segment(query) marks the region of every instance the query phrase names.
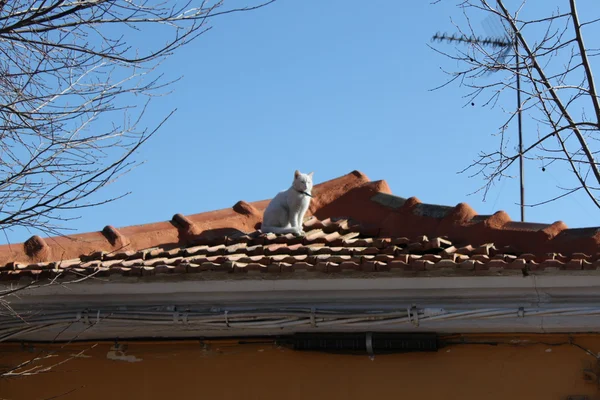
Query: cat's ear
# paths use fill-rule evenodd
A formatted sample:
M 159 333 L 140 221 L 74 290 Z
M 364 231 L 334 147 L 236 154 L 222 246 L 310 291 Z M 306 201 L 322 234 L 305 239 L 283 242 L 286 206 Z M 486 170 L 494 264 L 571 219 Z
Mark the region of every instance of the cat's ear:
M 312 179 L 313 177 L 314 172 L 311 172 L 307 175 Z
M 300 177 L 301 174 L 300 171 L 296 170 L 294 176 L 295 179 L 299 177 Z

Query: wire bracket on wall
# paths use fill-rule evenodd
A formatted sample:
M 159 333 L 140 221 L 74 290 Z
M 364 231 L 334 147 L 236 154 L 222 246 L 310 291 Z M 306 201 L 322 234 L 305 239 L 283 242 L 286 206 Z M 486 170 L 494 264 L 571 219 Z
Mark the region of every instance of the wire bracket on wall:
M 411 323 L 415 326 L 417 327 L 419 326 L 419 322 L 418 309 L 417 308 L 414 304 L 411 308 L 407 308 L 407 314 L 409 323 Z
M 97 325 L 100 321 L 100 317 L 101 311 L 99 310 L 96 311 L 96 316 L 95 321 L 90 321 L 89 309 L 85 309 L 82 311 L 78 311 L 76 314 L 75 318 L 75 322 L 81 322 L 87 325 Z
M 316 314 L 316 310 L 315 307 L 311 307 L 310 320 L 311 325 L 313 328 L 317 328 L 316 317 L 315 312 Z
M 228 310 L 225 310 L 224 313 L 224 317 L 226 326 L 229 328 L 230 328 L 230 326 L 228 318 Z
M 370 360 L 374 360 L 375 356 L 373 347 L 372 332 L 367 332 L 365 337 L 366 343 L 366 350 Z

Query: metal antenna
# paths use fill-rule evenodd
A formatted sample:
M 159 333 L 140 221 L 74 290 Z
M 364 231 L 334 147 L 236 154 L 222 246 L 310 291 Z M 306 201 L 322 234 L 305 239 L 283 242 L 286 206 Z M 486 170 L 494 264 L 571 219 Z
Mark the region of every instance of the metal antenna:
M 516 68 L 515 68 L 517 92 L 517 112 L 518 128 L 519 150 L 520 188 L 520 204 L 521 222 L 525 222 L 525 212 L 524 208 L 525 200 L 523 147 L 522 127 L 520 67 L 518 38 L 513 34 L 509 34 L 509 30 L 503 26 L 505 37 L 481 37 L 451 34 L 451 36 L 445 33 L 437 33 L 432 37 L 432 41 L 454 43 L 477 44 L 494 48 L 502 48 L 507 49 L 499 57 L 500 62 L 505 59 L 512 47 L 516 61 Z

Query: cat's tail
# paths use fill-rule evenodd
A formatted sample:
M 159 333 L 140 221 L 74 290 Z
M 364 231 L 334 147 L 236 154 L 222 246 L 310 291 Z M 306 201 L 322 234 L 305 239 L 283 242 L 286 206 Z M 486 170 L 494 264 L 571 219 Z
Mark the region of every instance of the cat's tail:
M 286 234 L 291 233 L 296 234 L 300 234 L 300 230 L 298 228 L 288 227 L 279 227 L 265 226 L 261 226 L 261 231 L 264 233 Z

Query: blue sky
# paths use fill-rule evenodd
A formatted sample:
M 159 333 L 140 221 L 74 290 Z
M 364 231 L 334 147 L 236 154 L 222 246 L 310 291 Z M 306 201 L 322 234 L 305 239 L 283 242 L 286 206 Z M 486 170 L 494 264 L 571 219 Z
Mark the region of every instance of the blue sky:
M 455 85 L 436 91 L 430 91 L 447 79 L 439 67 L 452 68 L 457 66 L 427 47 L 434 32 L 453 32 L 450 18 L 461 18 L 453 0 L 431 5 L 429 1 L 402 2 L 389 0 L 368 2 L 349 0 L 305 1 L 280 0 L 255 12 L 229 15 L 213 20 L 213 29 L 165 61 L 161 68 L 167 79 L 182 76 L 168 96 L 154 99 L 147 122 L 151 125 L 176 107 L 176 114 L 135 156 L 147 162 L 102 191 L 102 198 L 132 191 L 125 199 L 97 208 L 80 210 L 81 217 L 67 224 L 76 232 L 97 231 L 107 225 L 124 226 L 168 220 L 176 213 L 191 214 L 229 207 L 239 200 L 253 201 L 269 198 L 290 185 L 294 170 L 314 171 L 316 184 L 358 169 L 374 180 L 386 179 L 394 194 L 405 197 L 416 196 L 423 202 L 448 205 L 467 202 L 481 215 L 505 209 L 514 221 L 519 219 L 517 179 L 499 182 L 483 203 L 481 194 L 469 195 L 483 184 L 482 178 L 457 173 L 472 162 L 480 149 L 493 150 L 497 140 L 493 135 L 505 116 L 501 109 L 490 110 L 479 105 L 464 107 L 464 90 Z M 547 205 L 525 210 L 528 222 L 552 222 L 562 219 L 569 227 L 598 226 L 598 210 L 584 196 L 572 196 Z M 545 200 L 548 192 L 569 179 L 565 171 L 550 167 L 542 174 L 539 162 L 526 163 L 527 202 Z M 17 231 L 8 234 L 11 242 L 23 241 L 33 233 Z M 147 32 L 148 44 L 160 39 L 156 33 Z M 582 1 L 579 7 L 592 9 L 593 0 Z M 535 131 L 535 125 L 527 121 L 526 130 Z M 246 5 L 240 1 L 229 1 L 230 6 Z M 481 26 L 481 19 L 473 21 L 475 29 Z M 510 131 L 516 144 L 516 126 Z M 504 100 L 511 104 L 512 94 Z

